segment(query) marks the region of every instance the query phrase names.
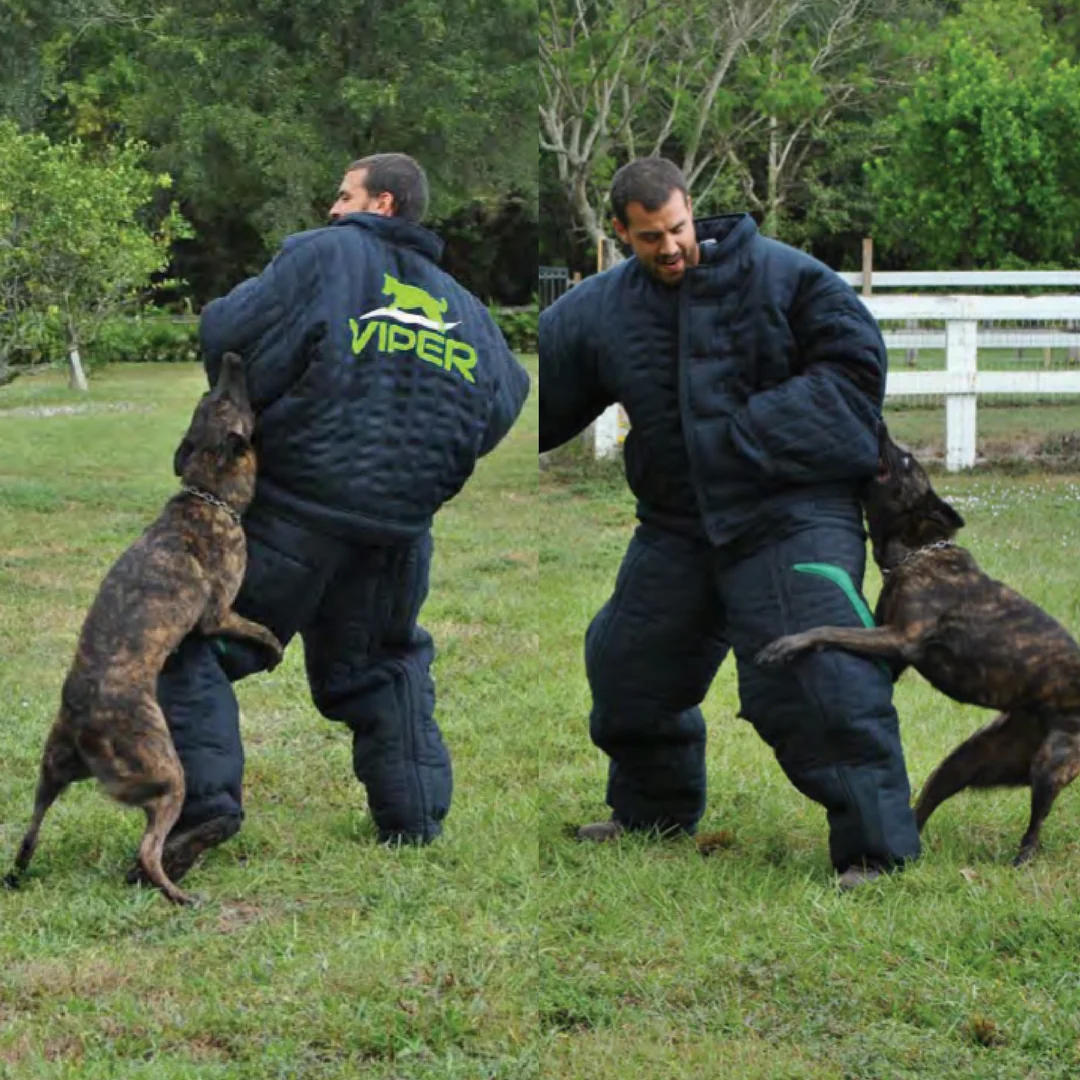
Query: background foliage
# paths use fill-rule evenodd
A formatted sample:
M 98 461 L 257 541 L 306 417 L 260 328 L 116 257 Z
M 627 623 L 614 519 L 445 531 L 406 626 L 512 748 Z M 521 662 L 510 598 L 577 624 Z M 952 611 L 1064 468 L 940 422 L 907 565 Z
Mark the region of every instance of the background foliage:
M 519 255 L 523 246 L 535 251 L 538 183 L 535 141 L 517 118 L 528 114 L 536 94 L 536 7 L 527 0 L 326 0 L 300 6 L 278 0 L 190 0 L 182 5 L 161 0 L 0 0 L 0 117 L 59 144 L 77 138 L 90 156 L 135 139 L 146 145 L 145 168 L 173 178 L 173 189 L 159 195 L 159 215 L 174 198 L 195 232 L 175 249 L 172 270 L 188 283 L 170 298 L 201 304 L 262 267 L 285 234 L 322 223 L 345 165 L 366 153 L 396 149 L 417 155 L 429 172 L 433 190 L 432 227 L 449 226 L 450 253 L 466 284 L 489 301 L 524 304 L 534 290 L 534 263 L 527 267 Z
M 652 0 L 543 0 L 540 12 L 540 184 L 545 212 L 540 239 L 541 259 L 588 271 L 594 265 L 592 249 L 607 217 L 606 190 L 614 169 L 635 156 L 661 152 L 684 168 L 699 213 L 750 210 L 765 232 L 806 248 L 840 270 L 856 268 L 862 236 L 874 235 L 880 266 L 893 269 L 932 269 L 1076 266 L 1080 257 L 1080 171 L 1075 160 L 1080 80 L 1076 65 L 1080 31 L 1080 4 L 1073 0 L 683 0 L 662 5 Z

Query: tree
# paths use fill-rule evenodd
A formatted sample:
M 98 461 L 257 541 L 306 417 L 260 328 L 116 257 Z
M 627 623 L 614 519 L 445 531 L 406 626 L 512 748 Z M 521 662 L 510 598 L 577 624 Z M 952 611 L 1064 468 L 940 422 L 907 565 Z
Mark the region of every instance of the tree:
M 597 208 L 596 189 L 603 160 L 650 92 L 651 69 L 667 38 L 667 25 L 658 0 L 544 0 L 541 13 L 539 51 L 541 95 L 539 100 L 540 150 L 554 155 L 558 178 L 570 204 L 576 223 L 595 245 L 604 234 Z
M 61 340 L 70 361 L 72 386 L 87 389 L 80 353 L 105 316 L 143 296 L 153 277 L 168 266 L 171 241 L 186 234 L 185 224 L 173 207 L 153 229 L 144 220 L 157 192 L 171 185 L 168 176 L 148 173 L 140 164 L 147 148 L 131 143 L 91 159 L 75 141 L 54 145 L 41 135 L 22 135 L 11 122 L 0 122 L 0 304 L 0 366 L 6 367 L 15 346 L 44 347 Z
M 285 234 L 326 223 L 326 211 L 346 163 L 379 149 L 405 151 L 420 159 L 432 180 L 432 219 L 449 217 L 478 198 L 494 204 L 513 197 L 537 205 L 537 160 L 534 136 L 517 118 L 528 114 L 536 95 L 536 5 L 528 0 L 325 0 L 300 6 L 279 0 L 190 0 L 182 5 L 154 0 L 81 0 L 85 4 L 112 4 L 111 17 L 78 27 L 66 26 L 47 45 L 64 60 L 44 129 L 56 139 L 73 134 L 93 146 L 133 137 L 150 145 L 152 167 L 175 177 L 177 199 L 198 233 L 199 245 L 180 253 L 200 295 L 215 295 L 261 267 Z
M 957 16 L 946 20 L 931 45 L 926 69 L 897 109 L 891 131 L 891 152 L 872 161 L 869 174 L 878 202 L 877 236 L 889 252 L 928 267 L 957 268 L 997 268 L 1022 265 L 1076 266 L 1080 260 L 1080 147 L 1074 134 L 1080 127 L 1080 68 L 1059 56 L 1036 11 L 1019 1 L 971 0 Z

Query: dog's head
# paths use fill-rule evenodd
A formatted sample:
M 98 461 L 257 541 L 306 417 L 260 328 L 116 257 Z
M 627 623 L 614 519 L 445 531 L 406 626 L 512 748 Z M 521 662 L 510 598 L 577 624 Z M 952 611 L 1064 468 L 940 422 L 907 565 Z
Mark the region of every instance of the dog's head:
M 913 455 L 894 443 L 883 423 L 879 433 L 879 458 L 877 475 L 866 486 L 863 492 L 863 502 L 876 560 L 880 564 L 898 559 L 907 551 L 941 540 L 951 539 L 964 524 L 963 518 L 952 506 L 937 495 L 926 472 Z
M 248 396 L 245 371 L 242 358 L 233 353 L 225 353 L 216 385 L 198 401 L 190 424 L 174 455 L 174 473 L 188 485 L 197 486 L 220 496 L 239 509 L 245 508 L 253 493 L 256 464 L 252 440 L 255 418 Z

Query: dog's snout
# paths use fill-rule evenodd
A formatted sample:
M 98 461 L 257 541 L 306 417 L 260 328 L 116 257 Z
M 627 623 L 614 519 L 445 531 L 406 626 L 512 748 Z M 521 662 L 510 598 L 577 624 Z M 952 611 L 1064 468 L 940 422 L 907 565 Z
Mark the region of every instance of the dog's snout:
M 217 398 L 226 398 L 232 401 L 240 407 L 249 408 L 246 373 L 242 358 L 237 353 L 224 353 L 218 378 L 212 394 Z

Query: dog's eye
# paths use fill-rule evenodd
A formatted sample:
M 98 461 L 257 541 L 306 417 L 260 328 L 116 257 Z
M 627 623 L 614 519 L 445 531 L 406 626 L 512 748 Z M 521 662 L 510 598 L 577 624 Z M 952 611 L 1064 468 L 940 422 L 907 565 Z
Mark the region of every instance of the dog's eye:
M 903 459 L 903 463 L 905 470 L 910 470 L 912 460 L 910 456 L 905 456 Z

